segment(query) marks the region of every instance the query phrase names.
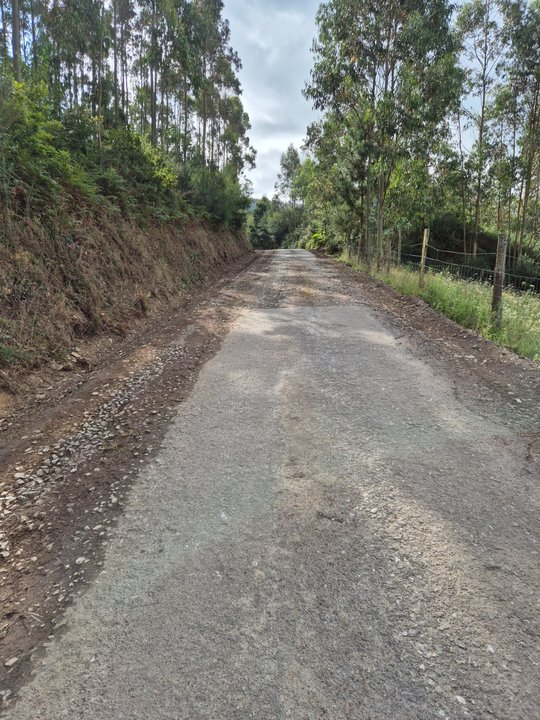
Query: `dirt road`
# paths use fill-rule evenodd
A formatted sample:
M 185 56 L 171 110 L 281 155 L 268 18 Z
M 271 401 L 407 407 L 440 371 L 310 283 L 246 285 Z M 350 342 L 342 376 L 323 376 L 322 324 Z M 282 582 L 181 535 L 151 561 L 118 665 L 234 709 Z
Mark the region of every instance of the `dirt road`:
M 8 720 L 147 720 L 246 719 L 421 720 L 471 718 L 530 720 L 540 718 L 539 557 L 538 371 L 532 365 L 475 338 L 422 306 L 303 251 L 278 251 L 263 258 L 208 300 L 208 307 L 235 307 L 231 328 L 217 353 L 204 365 L 189 396 L 175 408 L 164 441 L 135 478 L 92 582 L 63 616 L 63 624 L 33 656 L 34 674 L 5 713 Z M 85 568 L 92 544 L 71 562 L 71 570 Z

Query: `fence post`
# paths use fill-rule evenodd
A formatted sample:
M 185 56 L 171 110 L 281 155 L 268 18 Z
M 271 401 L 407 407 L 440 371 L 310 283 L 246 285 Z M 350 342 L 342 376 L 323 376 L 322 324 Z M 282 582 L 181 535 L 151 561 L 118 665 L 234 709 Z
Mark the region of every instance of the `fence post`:
M 397 264 L 401 266 L 402 246 L 402 229 L 398 227 L 398 243 L 397 260 Z
M 427 250 L 429 239 L 430 232 L 429 228 L 425 228 L 424 231 L 422 249 L 420 270 L 419 283 L 419 288 L 424 288 L 425 284 L 425 269 Z
M 392 237 L 390 233 L 389 235 L 386 244 L 385 248 L 384 259 L 386 272 L 389 273 L 391 260 L 392 248 Z
M 492 312 L 494 328 L 500 329 L 502 322 L 502 298 L 504 283 L 507 246 L 508 240 L 506 234 L 499 234 L 498 241 L 496 261 L 493 284 Z

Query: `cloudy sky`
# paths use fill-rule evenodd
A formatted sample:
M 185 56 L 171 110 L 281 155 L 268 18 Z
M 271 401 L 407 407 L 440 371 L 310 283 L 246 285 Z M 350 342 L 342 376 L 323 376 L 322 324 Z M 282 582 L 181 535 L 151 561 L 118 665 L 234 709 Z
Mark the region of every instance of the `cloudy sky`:
M 271 196 L 278 171 L 280 157 L 291 142 L 299 146 L 305 136 L 307 126 L 314 116 L 309 103 L 302 97 L 302 89 L 309 76 L 311 65 L 311 44 L 316 32 L 315 16 L 320 0 L 225 0 L 225 17 L 230 20 L 233 47 L 240 55 L 243 65 L 240 77 L 243 87 L 243 101 L 251 120 L 252 127 L 250 138 L 258 153 L 257 167 L 250 175 L 255 197 L 267 194 Z

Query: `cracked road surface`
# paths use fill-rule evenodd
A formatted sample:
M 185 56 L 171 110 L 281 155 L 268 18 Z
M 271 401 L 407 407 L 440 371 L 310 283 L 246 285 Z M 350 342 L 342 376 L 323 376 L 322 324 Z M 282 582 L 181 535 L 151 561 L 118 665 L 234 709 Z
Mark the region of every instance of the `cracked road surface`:
M 159 453 L 138 477 L 108 549 L 102 570 L 88 590 L 66 613 L 65 622 L 35 664 L 35 674 L 7 715 L 8 720 L 111 720 L 280 719 L 431 720 L 435 718 L 488 718 L 530 720 L 540 718 L 538 517 L 539 507 L 538 467 L 528 449 L 533 426 L 526 431 L 486 418 L 481 406 L 461 400 L 452 381 L 435 369 L 340 280 L 332 265 L 302 251 L 278 251 L 262 272 L 248 277 L 255 303 L 242 311 L 217 354 L 203 368 L 190 397 L 180 405 Z

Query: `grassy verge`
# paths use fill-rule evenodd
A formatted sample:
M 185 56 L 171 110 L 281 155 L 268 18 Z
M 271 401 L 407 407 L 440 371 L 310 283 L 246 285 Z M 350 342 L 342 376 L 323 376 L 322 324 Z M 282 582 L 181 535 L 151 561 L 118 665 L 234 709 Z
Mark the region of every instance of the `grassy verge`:
M 519 294 L 505 290 L 503 302 L 503 322 L 500 330 L 495 329 L 492 324 L 491 307 L 492 288 L 488 285 L 460 280 L 445 274 L 427 272 L 425 288 L 420 289 L 418 285 L 418 272 L 402 266 L 378 272 L 349 260 L 344 254 L 339 260 L 356 269 L 376 277 L 406 295 L 419 296 L 435 309 L 464 327 L 475 330 L 479 334 L 501 346 L 506 347 L 525 357 L 540 361 L 540 296 L 531 293 Z

